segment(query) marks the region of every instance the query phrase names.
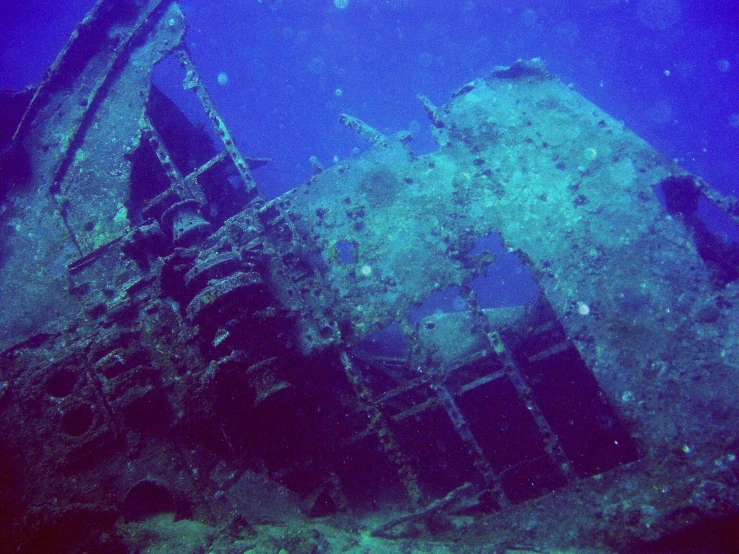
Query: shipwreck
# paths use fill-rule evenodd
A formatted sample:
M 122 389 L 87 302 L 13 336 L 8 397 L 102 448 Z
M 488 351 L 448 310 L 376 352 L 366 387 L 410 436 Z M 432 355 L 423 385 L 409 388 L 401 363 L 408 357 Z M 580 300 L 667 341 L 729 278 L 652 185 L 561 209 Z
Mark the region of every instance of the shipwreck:
M 737 221 L 738 203 L 684 170 L 554 76 L 540 60 L 519 61 L 463 86 L 441 107 L 422 97 L 438 149 L 416 156 L 408 131 L 387 136 L 348 114 L 336 117 L 370 143 L 366 152 L 325 169 L 316 163 L 310 181 L 273 200 L 263 197 L 251 170 L 266 162 L 240 150 L 201 79 L 184 40 L 187 21 L 175 1 L 98 0 L 37 87 L 1 96 L 5 116 L 0 134 L 0 431 L 0 541 L 11 552 L 142 552 L 158 543 L 178 552 L 365 552 L 375 542 L 407 549 L 430 542 L 438 552 L 679 551 L 677 544 L 728 545 L 738 522 L 739 262 L 736 249 L 714 234 L 698 212 L 705 202 Z M 491 309 L 480 298 L 485 275 L 504 255 L 516 260 L 536 283 L 536 300 L 525 306 Z M 199 99 L 217 142 L 186 140 L 201 133 L 152 82 L 152 70 L 165 57 L 175 57 L 182 69 L 182 85 Z M 428 314 L 418 309 L 441 293 L 454 298 L 455 309 Z

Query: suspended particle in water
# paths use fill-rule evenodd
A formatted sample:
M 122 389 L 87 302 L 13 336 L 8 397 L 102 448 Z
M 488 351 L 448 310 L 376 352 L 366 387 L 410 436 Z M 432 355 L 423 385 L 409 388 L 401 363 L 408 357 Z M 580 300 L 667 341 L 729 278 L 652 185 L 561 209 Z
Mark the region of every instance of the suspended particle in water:
M 327 63 L 325 59 L 321 56 L 317 56 L 311 60 L 308 64 L 308 69 L 311 73 L 315 75 L 319 75 L 325 72 L 327 68 Z
M 219 85 L 224 86 L 228 84 L 229 80 L 228 74 L 225 72 L 220 72 L 217 77 L 217 81 Z
M 338 97 L 341 97 L 343 94 L 343 90 L 341 88 L 337 88 L 335 91 L 335 95 Z
M 348 7 L 349 1 L 350 0 L 334 0 L 334 4 L 337 9 L 344 9 Z
M 721 59 L 716 62 L 716 64 L 717 68 L 720 72 L 725 73 L 729 72 L 731 68 L 731 63 L 726 59 Z
M 433 56 L 427 52 L 422 52 L 418 58 L 418 62 L 421 67 L 428 68 L 433 64 L 434 60 Z
M 520 21 L 524 26 L 529 27 L 534 27 L 538 21 L 538 15 L 536 11 L 532 9 L 527 9 L 522 11 L 520 15 Z

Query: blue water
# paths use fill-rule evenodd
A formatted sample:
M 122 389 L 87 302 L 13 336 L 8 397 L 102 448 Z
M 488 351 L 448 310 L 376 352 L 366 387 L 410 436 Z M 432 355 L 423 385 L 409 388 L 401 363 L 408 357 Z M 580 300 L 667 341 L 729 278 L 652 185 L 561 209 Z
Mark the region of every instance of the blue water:
M 345 111 L 364 120 L 384 133 L 410 128 L 417 136 L 415 149 L 420 153 L 432 149 L 426 117 L 416 97 L 419 93 L 442 105 L 459 86 L 517 58 L 543 57 L 552 71 L 592 101 L 622 121 L 663 152 L 726 193 L 739 192 L 739 12 L 732 1 L 659 0 L 493 1 L 350 0 L 344 9 L 337 8 L 332 0 L 185 0 L 180 3 L 190 22 L 187 40 L 204 77 L 245 155 L 273 158 L 273 163 L 255 173 L 263 191 L 270 197 L 301 184 L 311 176 L 309 157 L 314 155 L 326 166 L 367 146 L 336 122 L 338 114 Z M 12 0 L 0 10 L 0 88 L 20 88 L 38 81 L 81 18 L 93 4 L 92 0 Z M 174 96 L 182 77 L 171 63 L 160 68 L 155 79 Z

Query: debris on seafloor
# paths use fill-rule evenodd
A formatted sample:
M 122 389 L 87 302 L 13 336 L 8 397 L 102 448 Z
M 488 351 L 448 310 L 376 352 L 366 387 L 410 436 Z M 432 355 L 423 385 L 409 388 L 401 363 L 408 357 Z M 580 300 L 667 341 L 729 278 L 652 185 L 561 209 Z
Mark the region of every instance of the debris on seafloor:
M 16 552 L 368 552 L 538 552 L 669 551 L 675 540 L 727 540 L 739 517 L 737 403 L 739 380 L 737 255 L 701 222 L 695 207 L 701 195 L 735 218 L 736 199 L 724 198 L 701 179 L 688 174 L 548 72 L 541 60 L 521 61 L 463 86 L 438 108 L 422 96 L 439 149 L 416 157 L 409 132 L 386 136 L 348 114 L 339 120 L 372 144 L 364 154 L 326 169 L 315 164 L 311 181 L 270 202 L 261 197 L 250 170 L 266 161 L 242 156 L 182 43 L 186 21 L 176 2 L 149 0 L 121 19 L 112 0 L 99 0 L 36 90 L 7 98 L 12 129 L 1 132 L 2 225 L 0 375 L 0 541 Z M 539 296 L 531 305 L 492 309 L 480 302 L 479 278 L 495 268 L 496 254 L 485 249 L 492 236 L 532 274 Z M 150 81 L 154 65 L 168 55 L 176 58 L 224 148 L 181 138 L 202 135 Z M 451 295 L 454 309 L 417 317 L 414 313 L 438 293 Z

